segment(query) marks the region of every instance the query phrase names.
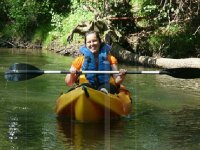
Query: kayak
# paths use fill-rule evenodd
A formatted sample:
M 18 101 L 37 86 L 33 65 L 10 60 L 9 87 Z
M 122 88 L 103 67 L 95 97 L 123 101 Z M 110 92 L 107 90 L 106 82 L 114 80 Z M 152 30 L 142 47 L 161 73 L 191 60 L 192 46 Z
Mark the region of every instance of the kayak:
M 104 92 L 96 90 L 86 86 L 81 86 L 64 94 L 63 94 L 57 99 L 56 104 L 56 110 L 55 110 L 58 117 L 64 117 L 69 118 L 76 121 L 83 122 L 96 122 L 101 121 L 107 119 L 118 119 L 122 117 L 123 116 L 127 116 L 131 111 L 131 100 L 130 93 L 124 88 L 120 89 L 119 93 L 117 94 L 104 93 Z

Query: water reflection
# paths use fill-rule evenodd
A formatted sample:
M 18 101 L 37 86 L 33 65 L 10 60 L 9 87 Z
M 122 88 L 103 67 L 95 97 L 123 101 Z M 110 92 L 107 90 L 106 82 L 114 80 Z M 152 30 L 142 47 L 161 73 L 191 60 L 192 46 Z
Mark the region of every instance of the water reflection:
M 161 86 L 171 88 L 176 88 L 182 90 L 187 90 L 189 94 L 189 92 L 195 93 L 199 95 L 200 93 L 200 79 L 179 79 L 171 77 L 164 75 L 160 76 L 157 76 L 156 80 Z
M 120 139 L 120 135 L 123 135 L 123 130 L 127 122 L 123 121 L 110 122 L 98 123 L 79 123 L 67 120 L 59 119 L 57 121 L 57 131 L 58 137 L 69 149 L 69 145 L 72 149 L 110 149 L 111 146 L 114 146 L 111 144 L 114 138 Z
M 171 134 L 171 140 L 174 142 L 172 143 L 177 149 L 177 146 L 185 147 L 187 149 L 198 149 L 200 145 L 200 139 L 199 137 L 200 133 L 200 105 L 195 108 L 187 107 L 178 112 L 173 112 L 172 115 L 174 118 L 174 124 L 171 128 L 172 133 Z M 198 143 L 199 143 L 199 144 L 195 144 Z

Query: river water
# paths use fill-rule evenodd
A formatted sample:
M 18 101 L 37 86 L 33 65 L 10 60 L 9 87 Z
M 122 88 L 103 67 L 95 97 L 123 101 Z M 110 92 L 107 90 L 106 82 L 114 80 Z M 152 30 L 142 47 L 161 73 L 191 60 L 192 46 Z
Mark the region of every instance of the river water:
M 14 63 L 26 63 L 34 65 L 43 70 L 62 70 L 69 69 L 71 62 L 74 58 L 56 55 L 46 51 L 34 50 L 8 49 L 0 49 L 0 149 L 5 150 L 33 150 L 37 149 L 48 150 L 54 149 L 61 150 L 67 149 L 86 150 L 101 150 L 99 149 L 111 150 L 131 149 L 138 150 L 198 150 L 200 146 L 200 79 L 178 79 L 165 75 L 127 75 L 124 85 L 131 91 L 133 100 L 133 112 L 127 117 L 119 121 L 107 123 L 96 123 L 84 124 L 62 120 L 58 120 L 54 112 L 56 98 L 63 92 L 67 91 L 69 88 L 65 86 L 64 79 L 65 75 L 61 75 L 57 74 L 51 75 L 46 74 L 29 80 L 17 82 L 6 81 L 4 78 L 4 72 Z M 154 68 L 146 68 L 124 65 L 119 66 L 128 70 L 151 70 Z

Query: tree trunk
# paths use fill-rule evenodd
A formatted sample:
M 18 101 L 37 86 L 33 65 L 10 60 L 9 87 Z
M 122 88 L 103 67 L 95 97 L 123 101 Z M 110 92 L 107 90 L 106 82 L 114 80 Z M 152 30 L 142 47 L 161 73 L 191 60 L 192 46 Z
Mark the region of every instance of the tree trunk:
M 189 68 L 200 68 L 200 58 L 190 58 L 180 59 L 162 58 L 155 58 L 147 56 L 140 56 L 124 49 L 118 44 L 117 43 L 113 43 L 111 53 L 119 60 L 126 63 L 133 64 L 138 64 L 151 67 L 168 68 L 180 68 L 184 67 Z

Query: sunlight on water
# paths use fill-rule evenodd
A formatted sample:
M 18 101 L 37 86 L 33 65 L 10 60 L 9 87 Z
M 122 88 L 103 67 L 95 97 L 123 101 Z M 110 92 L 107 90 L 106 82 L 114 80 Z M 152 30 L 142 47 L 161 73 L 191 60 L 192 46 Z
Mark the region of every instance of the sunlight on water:
M 11 141 L 12 143 L 12 141 L 17 139 L 17 133 L 19 132 L 18 125 L 18 118 L 14 117 L 16 118 L 10 118 L 10 122 L 11 120 L 9 127 L 9 131 L 8 132 L 9 138 Z

